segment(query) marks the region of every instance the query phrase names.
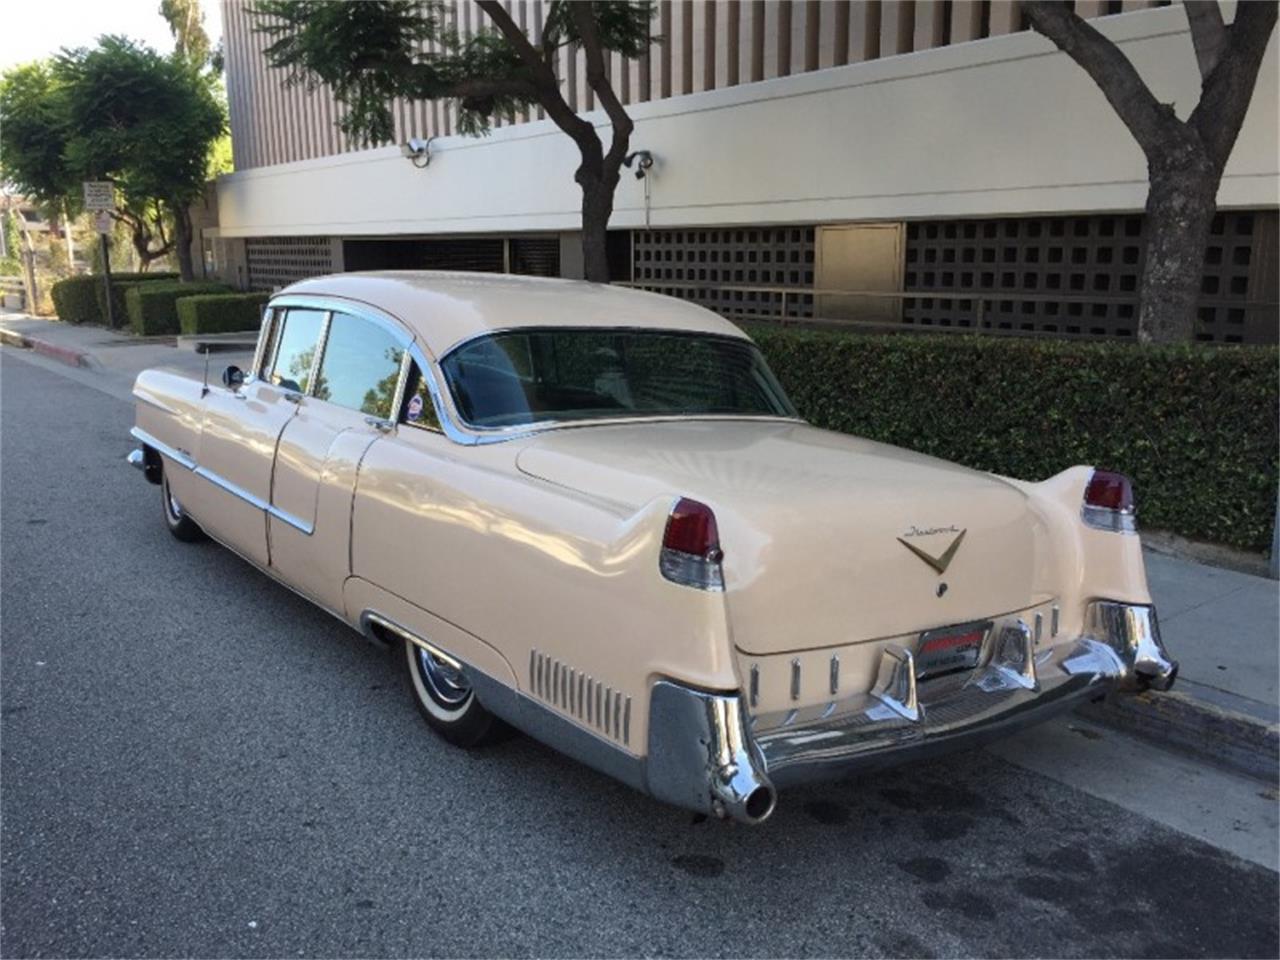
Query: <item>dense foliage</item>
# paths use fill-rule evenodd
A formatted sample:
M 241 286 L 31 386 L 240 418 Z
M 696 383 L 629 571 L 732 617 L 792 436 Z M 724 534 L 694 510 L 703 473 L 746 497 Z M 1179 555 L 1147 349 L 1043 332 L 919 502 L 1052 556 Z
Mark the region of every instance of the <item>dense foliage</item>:
M 271 294 L 264 292 L 248 293 L 206 294 L 183 297 L 176 302 L 176 309 L 181 333 L 185 335 L 227 332 L 254 331 L 259 329 L 264 308 Z
M 117 188 L 116 220 L 128 224 L 135 250 L 144 264 L 176 250 L 183 276 L 192 276 L 190 204 L 201 195 L 212 151 L 227 127 L 216 77 L 183 55 L 164 56 L 122 37 L 103 36 L 94 48 L 65 49 L 50 61 L 16 66 L 0 76 L 0 173 L 4 180 L 54 213 L 79 210 L 82 180 L 110 180 Z
M 985 470 L 1031 480 L 1043 479 L 1077 463 L 1119 469 L 1134 479 L 1141 525 L 1254 550 L 1269 548 L 1277 500 L 1280 392 L 1277 375 L 1280 354 L 1275 347 L 1210 348 L 947 336 L 854 335 L 757 326 L 750 330 L 802 415 L 816 425 L 890 443 Z
M 99 275 L 82 275 L 61 280 L 52 286 L 51 293 L 57 317 L 65 322 L 102 324 L 106 322 L 105 311 L 105 293 L 103 289 L 103 278 Z M 174 273 L 134 273 L 122 272 L 113 274 L 113 285 L 141 282 L 173 281 L 178 275 Z M 125 310 L 122 292 L 116 291 L 117 323 L 123 325 L 125 321 Z
M 175 334 L 180 331 L 176 306 L 178 300 L 184 297 L 202 294 L 219 294 L 232 292 L 230 287 L 222 283 L 208 282 L 183 283 L 179 282 L 146 282 L 127 285 L 125 300 L 130 328 L 134 334 L 145 335 Z

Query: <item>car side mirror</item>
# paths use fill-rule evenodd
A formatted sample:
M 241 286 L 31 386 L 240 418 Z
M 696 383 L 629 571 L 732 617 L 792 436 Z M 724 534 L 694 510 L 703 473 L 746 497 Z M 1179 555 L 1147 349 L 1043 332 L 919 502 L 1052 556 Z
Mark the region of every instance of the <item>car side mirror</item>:
M 238 367 L 234 365 L 229 365 L 222 373 L 221 379 L 224 386 L 232 390 L 236 390 L 244 383 L 245 377 L 244 372 Z

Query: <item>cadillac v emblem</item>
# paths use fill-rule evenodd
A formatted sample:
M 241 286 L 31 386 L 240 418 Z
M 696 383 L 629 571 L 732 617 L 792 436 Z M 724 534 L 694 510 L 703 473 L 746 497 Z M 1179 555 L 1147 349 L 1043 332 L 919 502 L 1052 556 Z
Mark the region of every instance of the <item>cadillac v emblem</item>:
M 957 532 L 955 538 L 941 555 L 935 557 L 902 537 L 897 538 L 901 544 L 935 570 L 940 576 L 944 573 L 958 550 L 967 530 L 958 530 L 954 525 L 946 528 L 931 528 L 927 530 L 922 530 L 912 527 L 905 536 L 921 536 L 945 532 Z

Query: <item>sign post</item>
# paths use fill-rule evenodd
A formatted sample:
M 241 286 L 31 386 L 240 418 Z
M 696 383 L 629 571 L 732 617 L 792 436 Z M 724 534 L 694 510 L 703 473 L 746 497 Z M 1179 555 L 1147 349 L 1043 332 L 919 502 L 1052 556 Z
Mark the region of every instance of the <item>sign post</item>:
M 110 213 L 114 208 L 114 185 L 109 181 L 84 181 L 82 185 L 85 210 L 96 212 L 96 227 L 100 237 L 103 267 L 103 278 L 108 326 L 113 329 L 116 327 L 112 297 L 110 263 L 109 253 L 110 247 L 108 236 L 111 231 L 111 220 Z

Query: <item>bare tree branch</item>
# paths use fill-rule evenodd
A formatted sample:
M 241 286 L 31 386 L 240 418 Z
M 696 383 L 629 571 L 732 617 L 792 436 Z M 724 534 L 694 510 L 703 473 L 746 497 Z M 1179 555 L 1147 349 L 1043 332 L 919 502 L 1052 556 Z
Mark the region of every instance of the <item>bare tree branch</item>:
M 1158 102 L 1131 63 L 1117 47 L 1069 8 L 1059 3 L 1033 2 L 1022 5 L 1025 16 L 1035 30 L 1050 40 L 1089 74 L 1149 158 L 1161 150 L 1171 124 L 1179 123 L 1171 108 Z
M 634 124 L 618 98 L 605 72 L 604 63 L 604 54 L 599 35 L 594 11 L 590 2 L 573 3 L 571 10 L 581 38 L 586 56 L 588 82 L 600 100 L 613 125 L 612 145 L 605 160 L 606 167 L 615 170 L 619 167 L 626 153 Z
M 1198 133 L 1210 157 L 1220 170 L 1228 159 L 1243 122 L 1269 40 L 1277 21 L 1277 0 L 1254 0 L 1237 4 L 1235 20 L 1226 32 L 1226 40 L 1221 49 L 1213 72 L 1205 78 L 1200 100 L 1186 124 Z
M 478 0 L 478 4 L 516 51 L 521 60 L 530 71 L 539 92 L 538 101 L 561 130 L 572 138 L 586 157 L 589 152 L 601 150 L 601 145 L 592 124 L 577 116 L 564 99 L 554 72 L 499 0 Z
M 1197 59 L 1202 80 L 1207 80 L 1217 63 L 1226 37 L 1226 31 L 1218 0 L 1184 0 L 1184 6 Z

